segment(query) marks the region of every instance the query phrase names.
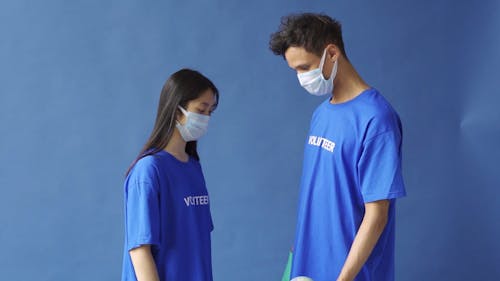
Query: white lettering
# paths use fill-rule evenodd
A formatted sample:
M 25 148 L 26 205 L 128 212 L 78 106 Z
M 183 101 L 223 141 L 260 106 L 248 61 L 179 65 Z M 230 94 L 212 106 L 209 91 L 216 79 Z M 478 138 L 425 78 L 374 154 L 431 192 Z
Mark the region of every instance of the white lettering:
M 316 141 L 317 136 L 316 138 L 316 136 L 311 136 L 309 137 L 309 141 L 308 143 L 312 145 L 315 145 Z
M 192 206 L 208 205 L 209 203 L 209 196 L 207 195 L 203 195 L 199 196 L 190 196 L 183 198 L 185 203 L 187 207 Z
M 308 144 L 311 145 L 321 147 L 326 150 L 330 152 L 333 152 L 335 147 L 335 143 L 332 141 L 322 137 L 314 136 L 309 136 L 309 139 Z
M 335 143 L 326 139 L 325 138 L 322 146 L 322 148 L 323 148 L 327 150 L 328 151 L 333 152 L 334 146 L 335 148 Z

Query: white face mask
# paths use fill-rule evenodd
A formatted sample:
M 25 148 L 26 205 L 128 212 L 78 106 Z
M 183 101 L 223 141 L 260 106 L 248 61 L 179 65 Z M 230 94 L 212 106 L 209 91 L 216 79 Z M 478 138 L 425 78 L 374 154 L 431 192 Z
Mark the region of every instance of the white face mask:
M 328 94 L 332 94 L 333 90 L 333 81 L 335 78 L 337 71 L 338 64 L 338 60 L 335 61 L 333 67 L 332 72 L 328 80 L 325 79 L 323 75 L 323 68 L 326 57 L 326 49 L 325 49 L 320 62 L 319 68 L 306 72 L 297 74 L 300 85 L 306 89 L 309 93 L 313 95 L 320 96 Z
M 180 124 L 177 120 L 176 126 L 180 133 L 183 139 L 187 142 L 197 140 L 201 137 L 207 132 L 210 116 L 196 113 L 190 112 L 179 106 L 179 110 L 186 116 L 184 125 Z

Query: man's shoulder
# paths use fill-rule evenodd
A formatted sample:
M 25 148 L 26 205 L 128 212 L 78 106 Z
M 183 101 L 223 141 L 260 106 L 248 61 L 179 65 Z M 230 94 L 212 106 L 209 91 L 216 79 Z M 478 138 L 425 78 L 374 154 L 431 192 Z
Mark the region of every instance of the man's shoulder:
M 398 120 L 399 116 L 388 100 L 376 89 L 372 88 L 368 92 L 364 93 L 360 103 L 357 110 L 359 114 L 364 116 L 364 119 L 368 120 L 372 120 L 374 119 L 382 121 L 391 121 Z
M 365 127 L 369 135 L 390 131 L 401 131 L 401 122 L 398 114 L 386 98 L 377 90 L 373 89 L 364 99 L 362 104 L 358 110 L 363 117 Z

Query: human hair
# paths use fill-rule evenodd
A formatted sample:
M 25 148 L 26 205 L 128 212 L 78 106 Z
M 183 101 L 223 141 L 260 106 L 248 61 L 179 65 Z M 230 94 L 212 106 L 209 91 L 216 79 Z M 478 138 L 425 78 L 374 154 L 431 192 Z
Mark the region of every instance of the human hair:
M 186 108 L 189 102 L 198 98 L 204 91 L 211 89 L 215 97 L 217 106 L 219 99 L 219 95 L 218 90 L 214 84 L 207 78 L 197 71 L 189 69 L 181 69 L 171 75 L 165 83 L 162 89 L 159 100 L 155 124 L 153 129 L 148 139 L 138 155 L 128 169 L 126 174 L 127 176 L 135 164 L 143 157 L 157 153 L 166 147 L 172 136 L 175 128 L 179 106 Z M 199 161 L 199 156 L 197 150 L 197 141 L 188 141 L 185 150 L 188 155 Z
M 339 48 L 343 56 L 347 59 L 347 56 L 344 47 L 340 22 L 324 14 L 306 13 L 294 14 L 282 17 L 278 31 L 272 34 L 269 43 L 269 47 L 274 54 L 285 57 L 285 53 L 289 47 L 302 47 L 308 52 L 321 56 L 325 47 L 329 44 L 334 44 Z

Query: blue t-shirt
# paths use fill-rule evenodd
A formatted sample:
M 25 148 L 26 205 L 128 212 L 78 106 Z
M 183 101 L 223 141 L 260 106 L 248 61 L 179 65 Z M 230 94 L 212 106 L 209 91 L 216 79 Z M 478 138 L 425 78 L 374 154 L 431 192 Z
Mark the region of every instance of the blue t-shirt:
M 376 89 L 368 89 L 350 101 L 340 104 L 331 104 L 329 99 L 322 103 L 314 112 L 309 133 L 305 146 L 303 169 L 298 209 L 298 216 L 291 277 L 306 276 L 316 281 L 327 281 L 336 280 L 343 266 L 365 212 L 364 203 L 385 199 L 390 199 L 388 223 L 372 253 L 356 278 L 355 281 L 394 281 L 395 199 L 406 195 L 401 170 L 401 153 L 402 135 L 401 122 L 396 112 Z
M 213 228 L 209 204 L 209 199 L 200 163 L 191 157 L 186 163 L 180 161 L 167 152 L 162 150 L 156 154 L 144 157 L 137 162 L 126 179 L 124 187 L 125 191 L 125 240 L 122 276 L 122 281 L 137 280 L 128 250 L 144 245 L 151 245 L 152 252 L 160 279 L 161 280 L 212 281 L 211 248 L 211 241 L 210 234 Z

